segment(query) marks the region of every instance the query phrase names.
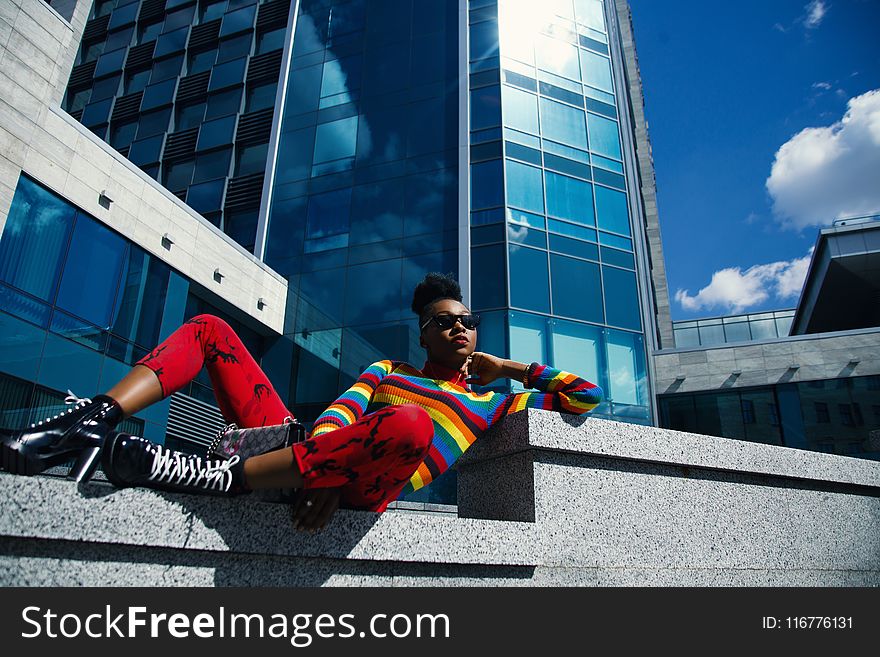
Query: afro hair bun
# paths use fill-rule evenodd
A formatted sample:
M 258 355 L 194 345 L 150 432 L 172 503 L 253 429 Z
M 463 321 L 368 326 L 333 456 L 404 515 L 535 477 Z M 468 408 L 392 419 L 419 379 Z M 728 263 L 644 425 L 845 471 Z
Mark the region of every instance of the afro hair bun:
M 426 306 L 438 299 L 449 298 L 462 302 L 461 289 L 459 283 L 454 279 L 452 274 L 444 274 L 432 272 L 426 275 L 423 281 L 418 284 L 415 289 L 411 309 L 415 314 L 420 316 Z

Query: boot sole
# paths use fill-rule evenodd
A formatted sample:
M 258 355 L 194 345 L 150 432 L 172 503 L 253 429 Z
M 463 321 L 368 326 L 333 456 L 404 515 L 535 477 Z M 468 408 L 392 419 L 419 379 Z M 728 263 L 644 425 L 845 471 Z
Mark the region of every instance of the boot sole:
M 77 452 L 54 454 L 49 457 L 31 456 L 21 451 L 20 444 L 13 433 L 4 433 L 0 439 L 0 469 L 13 474 L 31 476 L 38 474 L 52 467 L 66 463 L 77 456 Z

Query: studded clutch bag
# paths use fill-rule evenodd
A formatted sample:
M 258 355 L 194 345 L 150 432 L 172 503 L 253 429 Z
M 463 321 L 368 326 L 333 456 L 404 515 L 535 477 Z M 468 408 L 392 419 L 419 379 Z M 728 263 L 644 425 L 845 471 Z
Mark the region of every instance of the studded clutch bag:
M 296 422 L 262 427 L 241 429 L 235 424 L 229 424 L 219 431 L 217 436 L 209 448 L 207 454 L 207 459 L 214 459 L 218 458 L 229 459 L 237 454 L 243 462 L 246 458 L 286 447 L 305 440 L 306 435 L 305 426 Z

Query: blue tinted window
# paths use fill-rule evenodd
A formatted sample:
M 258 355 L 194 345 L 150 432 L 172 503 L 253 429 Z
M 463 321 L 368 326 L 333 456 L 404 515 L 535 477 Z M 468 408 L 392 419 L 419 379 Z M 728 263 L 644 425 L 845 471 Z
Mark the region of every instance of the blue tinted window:
M 204 118 L 206 103 L 200 103 L 182 106 L 178 105 L 176 111 L 175 130 L 180 131 L 195 127 L 201 124 Z
M 471 203 L 472 209 L 479 209 L 503 205 L 502 168 L 501 160 L 492 160 L 471 165 Z
M 252 28 L 254 24 L 254 20 L 257 7 L 255 4 L 235 11 L 231 11 L 223 16 L 220 32 L 221 37 L 227 36 L 233 34 Z
M 498 24 L 494 21 L 486 21 L 470 26 L 470 40 L 469 44 L 471 61 L 494 56 L 498 54 Z
M 191 75 L 210 70 L 217 58 L 217 49 L 213 49 L 205 51 L 189 54 L 187 69 L 187 73 Z
M 100 56 L 97 62 L 94 74 L 95 78 L 119 72 L 123 68 L 123 64 L 127 52 L 127 48 L 121 48 L 110 52 L 107 52 Z
M 508 126 L 532 134 L 538 134 L 538 100 L 536 95 L 505 85 L 502 89 L 504 111 L 504 123 Z
M 265 171 L 268 148 L 268 143 L 240 146 L 237 147 L 236 160 L 233 176 L 242 176 Z
M 232 147 L 225 149 L 201 154 L 196 157 L 196 162 L 194 171 L 193 182 L 197 183 L 205 181 L 228 176 L 232 152 Z
M 363 115 L 364 125 L 368 125 L 369 129 L 362 130 L 358 136 L 357 147 L 357 160 L 359 165 L 397 160 L 404 158 L 406 154 L 406 133 L 407 107 L 392 107 L 381 110 L 373 110 L 368 115 Z
M 477 130 L 498 125 L 501 123 L 501 113 L 499 91 L 499 86 L 490 86 L 477 89 L 471 91 L 471 121 L 470 130 Z
M 118 90 L 121 75 L 116 75 L 95 82 L 93 86 L 90 101 L 93 102 L 115 96 Z
M 320 95 L 324 97 L 334 96 L 355 90 L 360 88 L 362 63 L 363 59 L 361 55 L 331 60 L 324 63 L 322 74 L 321 90 Z M 339 102 L 350 102 L 351 98 Z
M 634 257 L 632 253 L 621 251 L 602 246 L 601 248 L 602 254 L 602 261 L 605 263 L 627 268 L 634 269 Z
M 129 146 L 135 135 L 138 127 L 137 121 L 132 121 L 125 123 L 113 125 L 110 132 L 109 139 L 110 145 L 117 149 L 121 149 Z
M 587 137 L 584 111 L 542 97 L 540 101 L 541 117 L 541 127 L 542 135 L 546 138 L 583 149 L 587 149 Z
M 510 332 L 510 358 L 524 363 L 537 362 L 543 364 L 548 362 L 547 353 L 548 322 L 547 318 L 520 312 L 509 312 Z M 521 383 L 513 382 L 514 389 L 522 389 Z
M 123 7 L 121 6 L 113 10 L 108 25 L 108 30 L 112 31 L 118 28 L 134 22 L 137 16 L 139 5 L 136 1 Z
M 409 76 L 400 72 L 409 70 L 410 62 L 410 45 L 408 40 L 381 48 L 368 48 L 365 55 L 364 76 L 364 94 L 378 95 L 395 91 L 405 88 L 409 81 Z
M 317 238 L 349 232 L 349 218 L 351 203 L 351 187 L 311 196 L 309 200 L 307 220 L 307 238 Z
M 506 313 L 502 312 L 488 312 L 486 313 L 480 313 L 481 321 L 478 331 L 477 340 L 477 349 L 481 351 L 495 355 L 504 358 L 508 356 L 506 321 Z
M 356 116 L 319 125 L 316 132 L 314 159 L 314 163 L 326 162 L 355 156 L 357 137 L 358 117 Z
M 151 78 L 151 82 L 154 83 L 171 78 L 177 77 L 179 75 L 184 58 L 183 54 L 179 55 L 173 56 L 154 63 L 152 69 Z
M 276 97 L 277 85 L 274 81 L 269 83 L 256 86 L 249 86 L 245 103 L 244 113 L 248 113 L 268 108 L 274 106 Z
M 554 314 L 597 323 L 603 323 L 602 296 L 598 264 L 557 255 L 551 255 L 552 288 L 553 292 L 553 310 Z
M 122 283 L 115 309 L 111 332 L 145 347 L 150 347 L 158 342 L 171 270 L 164 262 L 150 256 L 137 246 L 132 245 L 128 251 L 128 258 Z
M 126 246 L 125 240 L 93 220 L 80 215 L 76 223 L 60 284 L 56 304 L 77 316 L 101 327 L 107 327 L 110 321 L 117 289 L 121 275 Z
M 183 26 L 189 26 L 192 21 L 195 11 L 195 4 L 167 14 L 164 21 L 163 32 L 171 32 Z M 166 2 L 165 9 L 170 11 L 175 5 L 170 1 Z
M 174 96 L 177 80 L 172 78 L 157 84 L 151 84 L 145 88 L 140 110 L 147 111 L 162 106 L 171 104 Z
M 603 266 L 602 270 L 604 286 L 607 317 L 607 323 L 610 325 L 637 330 L 641 329 L 637 286 L 634 272 Z
M 163 178 L 163 184 L 168 190 L 175 191 L 185 190 L 191 181 L 194 167 L 194 160 L 185 160 L 168 163 L 164 165 Z
M 604 386 L 604 342 L 602 338 L 602 328 L 564 320 L 552 320 L 553 367 L 573 373 L 602 387 Z
M 0 279 L 43 300 L 53 301 L 75 214 L 74 208 L 29 179 L 21 177 L 15 192 L 0 242 Z
M 221 41 L 218 49 L 217 60 L 218 64 L 235 59 L 240 57 L 249 55 L 251 50 L 252 36 L 249 32 L 240 36 Z
M 307 201 L 306 196 L 284 200 L 275 200 L 270 210 L 269 231 L 266 248 L 266 261 L 272 266 L 283 259 L 298 256 L 302 245 L 306 215 Z
M 648 401 L 648 394 L 643 339 L 641 335 L 620 331 L 608 330 L 606 340 L 607 363 L 608 371 L 614 374 L 609 377 L 608 383 L 607 398 L 613 400 L 615 407 L 622 404 L 631 405 L 646 405 Z
M 550 250 L 587 259 L 595 260 L 599 260 L 599 247 L 595 244 L 559 235 L 549 234 L 549 244 Z
M 280 183 L 301 180 L 308 178 L 311 168 L 315 131 L 311 127 L 298 131 L 282 133 L 281 138 L 283 147 L 279 149 L 276 164 L 276 172 Z
M 508 205 L 540 213 L 544 213 L 544 202 L 542 177 L 540 169 L 509 160 L 505 162 L 506 174 L 506 188 Z
M 473 309 L 492 308 L 507 306 L 505 272 L 504 248 L 502 244 L 489 246 L 481 247 L 471 249 L 471 288 Z
M 407 177 L 405 192 L 406 211 L 404 225 L 404 235 L 414 235 L 435 232 L 444 228 L 451 229 L 457 225 L 457 194 L 454 177 L 447 171 L 442 169 L 434 172 Z
M 227 0 L 218 0 L 215 2 L 210 2 L 210 0 L 206 0 L 206 2 L 202 4 L 199 17 L 199 23 L 206 23 L 220 18 L 224 13 L 227 7 Z
M 151 71 L 147 68 L 146 70 L 138 71 L 127 74 L 124 86 L 123 93 L 125 95 L 142 91 L 146 86 L 150 79 Z
M 600 231 L 599 234 L 599 242 L 604 245 L 632 251 L 633 247 L 632 240 L 627 238 L 614 235 Z
M 208 120 L 233 113 L 238 113 L 241 105 L 241 100 L 243 91 L 241 87 L 229 90 L 213 94 L 208 98 L 205 115 L 205 119 Z
M 285 109 L 285 116 L 292 116 L 317 110 L 319 105 L 320 92 L 322 81 L 323 66 L 318 65 L 297 69 L 292 72 L 290 82 L 288 86 L 289 91 Z
M 448 99 L 445 103 L 438 99 L 433 99 L 407 106 L 408 114 L 408 128 L 407 151 L 408 156 L 437 152 L 441 150 L 454 148 L 457 144 L 457 114 L 452 110 L 453 104 Z
M 279 49 L 283 47 L 286 33 L 286 28 L 280 28 L 274 30 L 262 33 L 258 35 L 255 51 L 257 55 Z
M 346 324 L 360 324 L 394 320 L 400 316 L 402 263 L 401 258 L 348 267 L 347 274 L 345 317 Z
M 624 234 L 630 234 L 630 227 L 626 194 L 600 186 L 596 186 L 595 191 L 599 227 L 608 230 Z
M 245 71 L 247 63 L 247 57 L 242 58 L 217 65 L 213 68 L 209 85 L 209 92 L 233 85 L 242 83 L 245 78 Z
M 578 59 L 578 47 L 555 38 L 539 35 L 535 40 L 535 53 L 538 67 L 564 77 L 576 80 L 580 79 Z
M 102 356 L 95 351 L 72 341 L 49 333 L 46 339 L 37 382 L 57 390 L 73 389 L 79 394 L 90 395 L 97 390 L 98 378 L 101 368 Z
M 547 191 L 547 214 L 585 224 L 593 225 L 595 221 L 593 209 L 592 185 L 584 181 L 547 171 L 545 176 Z
M 206 213 L 218 210 L 221 206 L 225 182 L 224 178 L 199 184 L 195 184 L 189 187 L 186 202 L 191 208 L 200 213 Z
M 546 313 L 550 313 L 548 264 L 546 252 L 515 245 L 511 245 L 509 250 L 510 270 L 510 298 L 512 306 Z
M 30 381 L 35 380 L 41 359 L 46 332 L 40 328 L 4 313 L 0 313 L 0 370 Z M 4 415 L 4 426 L 11 426 L 7 415 Z M 0 403 L 7 400 L 8 392 L 4 391 L 4 399 Z
M 236 124 L 236 115 L 230 115 L 228 116 L 203 123 L 200 129 L 197 144 L 197 150 L 200 151 L 231 144 Z
M 589 113 L 588 120 L 590 138 L 591 150 L 600 154 L 617 159 L 621 159 L 621 154 L 617 123 L 614 121 Z
M 159 161 L 159 156 L 165 136 L 160 134 L 156 136 L 138 140 L 132 143 L 130 149 L 128 157 L 133 163 L 140 165 L 150 164 Z
M 351 216 L 351 243 L 358 244 L 388 240 L 401 237 L 403 233 L 404 196 L 401 192 L 399 180 L 394 179 L 367 185 L 358 185 L 352 189 Z
M 111 106 L 113 101 L 112 97 L 108 99 L 86 105 L 81 116 L 81 120 L 84 125 L 91 126 L 99 125 L 105 123 L 109 120 Z
M 551 231 L 580 239 L 595 241 L 597 238 L 596 231 L 582 226 L 552 219 L 548 219 L 548 229 Z
M 170 119 L 171 109 L 169 108 L 149 113 L 141 114 L 138 123 L 138 131 L 137 135 L 139 139 L 163 133 L 167 131 L 169 119 Z
M 477 226 L 473 227 L 470 232 L 472 245 L 478 245 L 489 244 L 499 242 L 503 242 L 504 238 L 504 226 L 501 224 L 490 224 L 492 225 Z
M 509 223 L 507 232 L 509 242 L 516 244 L 521 244 L 543 249 L 547 249 L 547 234 L 543 231 L 537 230 L 524 225 Z
M 545 230 L 546 226 L 545 218 L 542 216 L 529 213 L 513 209 L 508 209 L 506 212 L 508 221 L 513 224 L 518 225 L 524 225 L 541 230 Z
M 186 45 L 189 29 L 189 25 L 162 35 L 157 40 L 153 56 L 158 59 L 158 58 L 178 52 L 183 51 Z
M 580 50 L 580 60 L 583 77 L 583 81 L 590 86 L 595 87 L 608 92 L 613 92 L 613 87 L 610 63 L 609 59 L 585 50 Z

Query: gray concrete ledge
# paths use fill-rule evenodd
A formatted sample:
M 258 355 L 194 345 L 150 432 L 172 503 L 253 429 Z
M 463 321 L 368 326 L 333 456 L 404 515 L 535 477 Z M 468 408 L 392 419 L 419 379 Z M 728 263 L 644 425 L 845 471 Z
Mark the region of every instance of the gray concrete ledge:
M 0 585 L 358 585 L 443 586 L 447 585 L 880 586 L 880 463 L 531 410 L 510 416 L 473 446 L 459 466 L 459 515 L 394 510 L 381 514 L 340 510 L 326 531 L 311 537 L 291 530 L 287 506 L 247 496 L 233 499 L 169 494 L 140 489 L 117 490 L 102 481 L 80 486 L 50 475 L 27 478 L 0 473 L 0 493 L 6 501 L 0 520 Z

